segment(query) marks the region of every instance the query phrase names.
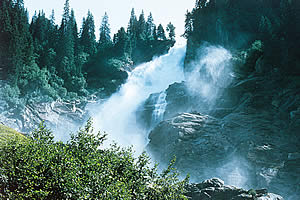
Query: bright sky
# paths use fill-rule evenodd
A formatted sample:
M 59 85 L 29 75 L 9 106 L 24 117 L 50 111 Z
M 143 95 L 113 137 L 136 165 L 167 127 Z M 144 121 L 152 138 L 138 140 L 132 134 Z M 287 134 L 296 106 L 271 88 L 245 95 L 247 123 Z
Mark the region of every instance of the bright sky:
M 183 34 L 184 30 L 184 26 L 185 14 L 187 10 L 191 10 L 195 4 L 195 0 L 82 0 L 70 0 L 70 7 L 74 9 L 75 15 L 79 29 L 81 26 L 82 18 L 86 16 L 89 9 L 92 13 L 95 21 L 97 38 L 99 34 L 98 30 L 103 16 L 106 11 L 108 13 L 111 30 L 113 34 L 123 25 L 126 29 L 129 20 L 131 9 L 135 8 L 135 13 L 138 17 L 143 9 L 144 10 L 146 21 L 150 11 L 152 13 L 156 26 L 160 23 L 165 27 L 170 22 L 172 22 L 176 28 L 176 34 L 177 40 L 179 40 L 179 36 Z M 60 24 L 62 14 L 65 0 L 24 0 L 25 6 L 28 9 L 30 20 L 33 15 L 35 10 L 43 10 L 48 18 L 50 15 L 53 8 L 55 12 L 56 23 Z

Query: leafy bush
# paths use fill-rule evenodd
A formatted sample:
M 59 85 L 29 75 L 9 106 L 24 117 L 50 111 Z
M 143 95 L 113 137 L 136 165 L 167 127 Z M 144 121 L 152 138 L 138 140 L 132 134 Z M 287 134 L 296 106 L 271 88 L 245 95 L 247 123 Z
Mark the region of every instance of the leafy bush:
M 254 199 L 257 194 L 255 190 L 254 189 L 250 189 L 249 191 L 248 189 L 248 194 L 252 196 Z
M 55 142 L 52 133 L 42 123 L 38 129 L 33 132 L 31 138 L 25 142 L 21 143 L 14 140 L 7 141 L 7 145 L 0 147 L 0 198 L 7 199 L 186 199 L 184 195 L 184 188 L 188 180 L 179 181 L 176 172 L 172 167 L 173 161 L 167 169 L 161 174 L 157 173 L 156 167 L 149 167 L 149 157 L 144 153 L 137 158 L 133 158 L 133 151 L 130 149 L 123 149 L 114 144 L 108 149 L 100 148 L 106 136 L 100 133 L 92 134 L 92 124 L 90 119 L 86 126 L 77 133 L 72 135 L 70 140 L 66 143 L 59 142 Z
M 263 52 L 263 46 L 262 41 L 258 40 L 257 40 L 253 42 L 251 48 L 252 52 L 253 51 Z

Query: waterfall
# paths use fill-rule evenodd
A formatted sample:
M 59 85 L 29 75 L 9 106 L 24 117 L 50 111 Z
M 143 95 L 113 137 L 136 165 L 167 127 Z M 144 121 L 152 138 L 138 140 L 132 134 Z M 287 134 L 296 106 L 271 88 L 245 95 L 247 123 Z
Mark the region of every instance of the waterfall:
M 155 58 L 150 62 L 139 65 L 130 73 L 126 83 L 123 84 L 118 91 L 105 101 L 97 104 L 92 104 L 88 105 L 87 109 L 94 120 L 95 129 L 107 133 L 108 137 L 105 146 L 109 144 L 113 141 L 122 146 L 133 146 L 137 153 L 143 151 L 148 139 L 147 134 L 149 130 L 138 125 L 136 113 L 138 109 L 146 100 L 152 94 L 159 93 L 155 103 L 154 110 L 152 114 L 152 125 L 162 120 L 167 104 L 165 91 L 169 85 L 178 82 L 186 81 L 188 87 L 191 91 L 192 97 L 196 93 L 209 101 L 216 97 L 219 86 L 226 86 L 230 81 L 228 76 L 230 68 L 228 66 L 231 55 L 228 51 L 221 47 L 205 46 L 201 49 L 198 59 L 191 65 L 192 73 L 184 75 L 184 61 L 186 50 L 185 46 L 171 48 L 168 54 Z
M 167 105 L 166 96 L 167 96 L 165 91 L 163 92 L 161 92 L 158 97 L 152 114 L 152 124 L 156 124 L 161 121 L 163 120 L 163 116 Z
M 108 137 L 105 146 L 109 143 L 113 141 L 117 142 L 121 146 L 133 145 L 137 153 L 141 152 L 144 148 L 147 142 L 147 132 L 141 128 L 138 127 L 136 121 L 136 112 L 139 106 L 153 93 L 158 93 L 165 90 L 171 84 L 175 82 L 180 82 L 184 80 L 183 65 L 186 49 L 185 45 L 180 47 L 173 47 L 168 54 L 155 58 L 150 62 L 142 64 L 134 69 L 129 75 L 127 82 L 121 86 L 119 90 L 103 103 L 99 105 L 89 105 L 88 110 L 94 120 L 95 129 L 107 133 Z

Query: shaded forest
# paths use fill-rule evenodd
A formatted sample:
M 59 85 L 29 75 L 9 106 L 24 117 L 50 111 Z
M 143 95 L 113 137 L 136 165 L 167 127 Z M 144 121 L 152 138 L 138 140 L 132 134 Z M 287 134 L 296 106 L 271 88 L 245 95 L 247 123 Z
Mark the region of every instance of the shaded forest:
M 111 32 L 107 13 L 104 14 L 100 26 L 100 32 L 99 41 L 96 40 L 95 31 L 95 22 L 92 13 L 88 12 L 86 17 L 82 20 L 82 26 L 79 28 L 75 18 L 74 10 L 70 8 L 69 0 L 66 0 L 63 11 L 63 16 L 60 25 L 55 24 L 54 10 L 49 18 L 46 17 L 44 12 L 40 11 L 34 15 L 30 23 L 29 22 L 27 11 L 22 0 L 2 0 L 0 6 L 0 79 L 6 81 L 5 91 L 8 101 L 26 96 L 39 95 L 43 95 L 53 99 L 61 98 L 64 99 L 74 99 L 86 96 L 93 91 L 98 91 L 102 88 L 108 94 L 116 90 L 127 78 L 127 71 L 130 71 L 137 64 L 151 60 L 154 55 L 159 55 L 166 52 L 175 42 L 175 28 L 170 22 L 167 26 L 165 31 L 164 27 L 160 24 L 156 27 L 151 12 L 146 19 L 143 12 L 137 17 L 133 8 L 127 28 L 121 27 L 115 35 L 111 38 Z
M 255 1 L 213 0 L 196 0 L 195 7 L 192 11 L 186 13 L 185 28 L 184 37 L 188 40 L 187 45 L 187 50 L 186 65 L 196 57 L 195 49 L 199 48 L 204 41 L 216 45 L 220 45 L 225 47 L 233 52 L 246 49 L 256 40 L 261 43 L 261 50 L 265 59 L 269 66 L 275 65 L 285 74 L 300 75 L 299 62 L 300 55 L 298 49 L 300 45 L 300 28 L 299 24 L 300 2 L 296 0 L 273 0 Z M 264 68 L 266 74 L 270 72 L 271 68 Z M 257 59 L 261 55 L 256 55 Z

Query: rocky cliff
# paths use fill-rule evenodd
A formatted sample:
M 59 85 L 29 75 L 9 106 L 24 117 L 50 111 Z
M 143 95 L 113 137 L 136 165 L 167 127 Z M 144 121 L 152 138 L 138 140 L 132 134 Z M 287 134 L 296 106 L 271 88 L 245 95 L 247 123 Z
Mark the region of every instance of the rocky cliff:
M 148 147 L 153 156 L 161 162 L 168 162 L 175 155 L 177 159 L 176 166 L 179 170 L 186 173 L 190 173 L 192 180 L 197 181 L 209 178 L 212 176 L 222 177 L 228 183 L 239 186 L 252 187 L 267 187 L 271 191 L 289 196 L 298 195 L 300 178 L 298 177 L 300 165 L 299 150 L 297 146 L 298 142 L 295 138 L 291 138 L 281 132 L 279 127 L 272 120 L 272 116 L 261 113 L 247 113 L 242 112 L 230 114 L 223 119 L 219 119 L 197 113 L 183 113 L 171 119 L 162 122 L 152 130 L 149 136 L 150 141 Z
M 227 87 L 220 90 L 216 98 L 212 102 L 200 96 L 195 96 L 188 91 L 189 82 L 175 83 L 166 90 L 167 96 L 167 104 L 163 121 L 154 128 L 149 135 L 150 141 L 147 148 L 152 153 L 153 157 L 162 162 L 168 162 L 174 154 L 177 158 L 176 166 L 181 172 L 189 173 L 198 181 L 216 176 L 220 177 L 230 184 L 248 187 L 266 187 L 271 191 L 296 200 L 300 195 L 299 175 L 300 163 L 300 137 L 299 133 L 300 127 L 300 80 L 298 76 L 284 74 L 280 69 L 269 66 L 262 54 L 258 54 L 254 51 L 248 50 L 257 56 L 249 55 L 242 60 L 234 56 L 231 60 L 235 77 Z M 271 70 L 267 74 L 261 72 L 266 68 Z
M 58 100 L 56 101 L 27 102 L 25 105 L 21 105 L 9 106 L 3 101 L 0 107 L 0 122 L 6 125 L 24 133 L 29 133 L 33 131 L 38 125 L 43 120 L 49 129 L 50 128 L 54 132 L 57 139 L 64 141 L 68 138 L 70 133 L 78 130 L 78 128 L 89 118 L 88 113 L 85 109 L 86 102 L 78 100 L 78 101 L 65 102 Z
M 153 128 L 149 135 L 150 140 L 147 148 L 154 158 L 162 162 L 168 162 L 174 155 L 178 158 L 176 165 L 180 171 L 191 174 L 192 179 L 198 181 L 216 176 L 220 177 L 230 184 L 248 187 L 265 187 L 290 199 L 300 199 L 300 192 L 300 155 L 300 124 L 300 105 L 299 52 L 296 47 L 299 43 L 299 35 L 295 34 L 300 27 L 290 24 L 299 18 L 299 1 L 276 0 L 272 1 L 221 1 L 197 1 L 195 9 L 187 14 L 186 25 L 187 51 L 185 61 L 186 81 L 181 83 L 175 83 L 166 90 L 167 96 L 167 105 L 164 114 L 164 120 Z M 200 90 L 204 88 L 211 78 L 204 69 L 214 68 L 214 62 L 206 62 L 207 66 L 195 70 L 195 66 L 201 64 L 203 46 L 222 46 L 228 49 L 231 54 L 225 66 L 229 71 L 221 71 L 221 74 L 230 74 L 232 78 L 215 85 L 209 89 L 214 92 L 204 96 Z M 194 73 L 203 80 L 193 83 L 193 93 L 189 90 L 191 85 L 190 78 Z M 146 102 L 148 112 L 151 112 L 151 103 Z M 212 56 L 211 60 L 217 60 L 219 56 Z

